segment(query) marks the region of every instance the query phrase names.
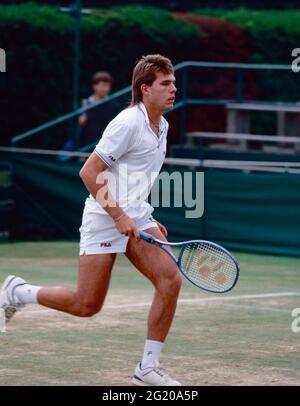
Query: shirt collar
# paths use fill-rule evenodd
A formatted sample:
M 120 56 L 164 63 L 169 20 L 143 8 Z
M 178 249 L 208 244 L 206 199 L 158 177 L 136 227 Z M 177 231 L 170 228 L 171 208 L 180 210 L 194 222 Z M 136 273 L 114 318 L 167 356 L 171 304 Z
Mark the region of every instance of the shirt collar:
M 138 106 L 143 113 L 145 118 L 146 123 L 150 125 L 150 121 L 149 118 L 148 113 L 145 106 L 143 102 L 139 102 L 138 105 Z

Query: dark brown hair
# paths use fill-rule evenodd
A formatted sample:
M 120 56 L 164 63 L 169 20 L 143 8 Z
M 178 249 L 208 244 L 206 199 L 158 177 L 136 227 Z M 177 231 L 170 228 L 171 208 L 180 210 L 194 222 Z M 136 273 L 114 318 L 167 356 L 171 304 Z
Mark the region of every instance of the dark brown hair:
M 174 73 L 173 66 L 171 60 L 161 55 L 157 54 L 143 56 L 137 63 L 134 69 L 132 79 L 132 97 L 131 101 L 130 106 L 133 106 L 142 101 L 142 96 L 141 85 L 144 84 L 151 86 L 156 78 L 156 72 L 161 72 L 165 74 L 170 74 Z
M 95 85 L 102 81 L 112 83 L 112 77 L 109 72 L 100 71 L 102 72 L 97 72 L 93 74 L 92 79 L 92 84 Z

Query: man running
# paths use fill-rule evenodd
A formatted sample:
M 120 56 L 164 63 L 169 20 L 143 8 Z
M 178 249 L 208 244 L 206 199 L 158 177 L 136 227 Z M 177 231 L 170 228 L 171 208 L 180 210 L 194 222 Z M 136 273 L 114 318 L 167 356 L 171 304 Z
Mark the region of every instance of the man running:
M 108 289 L 111 273 L 117 253 L 124 253 L 136 268 L 151 281 L 155 289 L 153 301 L 149 312 L 147 337 L 142 358 L 135 370 L 132 380 L 135 385 L 146 386 L 174 386 L 182 384 L 172 378 L 160 367 L 159 357 L 174 316 L 181 283 L 181 277 L 177 267 L 170 257 L 160 249 L 139 239 L 139 230 L 143 230 L 162 240 L 168 235 L 165 227 L 152 218 L 153 207 L 144 201 L 150 191 L 152 185 L 162 166 L 166 151 L 166 139 L 169 125 L 161 113 L 173 107 L 176 90 L 173 66 L 169 59 L 160 55 L 149 55 L 141 58 L 133 70 L 131 105 L 116 116 L 108 125 L 94 151 L 85 163 L 80 172 L 80 176 L 90 194 L 86 200 L 80 231 L 80 249 L 78 286 L 74 291 L 64 287 L 42 287 L 29 284 L 24 279 L 12 275 L 7 277 L 2 286 L 0 294 L 0 307 L 5 311 L 6 323 L 10 320 L 15 312 L 27 304 L 35 303 L 81 317 L 89 317 L 100 311 Z

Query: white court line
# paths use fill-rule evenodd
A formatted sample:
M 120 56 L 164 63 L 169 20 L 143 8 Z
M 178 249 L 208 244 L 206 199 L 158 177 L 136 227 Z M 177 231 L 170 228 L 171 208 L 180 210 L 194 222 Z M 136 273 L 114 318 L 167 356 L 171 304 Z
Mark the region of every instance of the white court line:
M 283 297 L 296 296 L 300 296 L 300 292 L 279 292 L 277 293 L 256 294 L 250 295 L 225 296 L 216 296 L 201 298 L 179 299 L 177 304 L 184 304 L 205 303 L 219 301 L 233 301 L 253 299 Z M 143 307 L 150 306 L 152 302 L 145 302 L 143 303 L 126 303 L 118 305 L 104 305 L 104 309 L 122 309 Z M 42 309 L 40 310 L 31 310 L 27 312 L 29 312 L 37 314 L 42 313 L 57 312 L 53 309 Z
M 269 311 L 274 312 L 287 313 L 291 314 L 291 310 L 275 308 L 276 307 L 269 307 L 253 305 L 232 304 L 227 303 L 225 304 L 224 302 L 223 306 L 226 307 L 230 308 L 243 309 L 255 311 Z

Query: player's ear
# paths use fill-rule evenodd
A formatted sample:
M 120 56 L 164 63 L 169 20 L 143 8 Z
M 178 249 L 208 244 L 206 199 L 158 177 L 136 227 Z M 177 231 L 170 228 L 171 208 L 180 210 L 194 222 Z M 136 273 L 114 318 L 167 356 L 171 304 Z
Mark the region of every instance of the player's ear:
M 143 95 L 149 95 L 150 91 L 148 86 L 146 84 L 142 84 L 141 87 L 141 91 Z

